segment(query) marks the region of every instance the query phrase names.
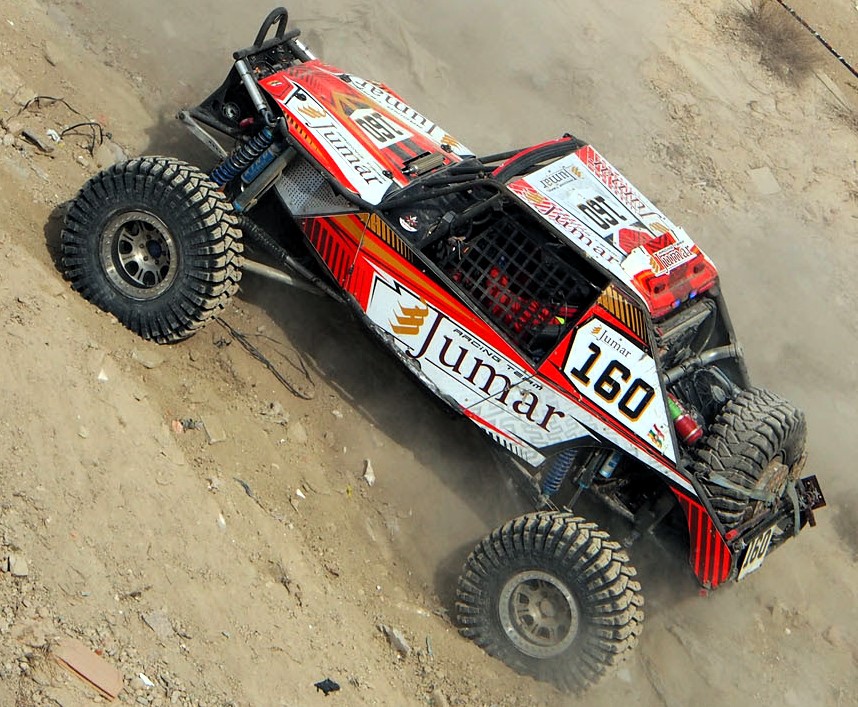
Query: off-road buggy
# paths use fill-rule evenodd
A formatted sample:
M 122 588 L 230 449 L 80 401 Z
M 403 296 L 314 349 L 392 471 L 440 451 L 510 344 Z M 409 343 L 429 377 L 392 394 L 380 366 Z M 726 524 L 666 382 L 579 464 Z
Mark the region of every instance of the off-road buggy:
M 251 47 L 236 52 L 226 81 L 197 107 L 178 115 L 218 159 L 209 174 L 176 159 L 146 156 L 115 165 L 89 180 L 69 207 L 62 236 L 63 269 L 76 290 L 145 338 L 168 344 L 189 337 L 222 309 L 237 290 L 243 269 L 321 291 L 346 304 L 426 388 L 493 438 L 530 490 L 536 510 L 493 531 L 473 549 L 459 580 L 455 614 L 462 633 L 515 668 L 574 690 L 589 686 L 631 649 L 642 629 L 643 601 L 625 546 L 679 508 L 687 528 L 692 572 L 707 590 L 758 570 L 769 551 L 814 522 L 813 510 L 825 503 L 815 477 L 801 477 L 806 460 L 804 414 L 776 395 L 751 386 L 710 258 L 592 147 L 571 134 L 528 148 L 479 157 L 387 87 L 323 64 L 301 43 L 282 8 L 269 14 Z M 623 544 L 572 511 L 585 492 L 629 522 Z

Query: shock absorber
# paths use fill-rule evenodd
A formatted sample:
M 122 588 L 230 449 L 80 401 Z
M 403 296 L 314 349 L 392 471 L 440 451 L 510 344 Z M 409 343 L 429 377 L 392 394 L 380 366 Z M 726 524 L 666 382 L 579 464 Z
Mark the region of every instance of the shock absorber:
M 210 178 L 219 186 L 224 186 L 240 174 L 258 158 L 274 141 L 274 132 L 270 127 L 266 126 L 256 135 L 246 142 L 236 147 L 224 161 L 212 171 Z
M 541 485 L 541 491 L 543 495 L 549 498 L 558 492 L 566 478 L 578 453 L 578 448 L 570 448 L 561 452 L 543 479 Z

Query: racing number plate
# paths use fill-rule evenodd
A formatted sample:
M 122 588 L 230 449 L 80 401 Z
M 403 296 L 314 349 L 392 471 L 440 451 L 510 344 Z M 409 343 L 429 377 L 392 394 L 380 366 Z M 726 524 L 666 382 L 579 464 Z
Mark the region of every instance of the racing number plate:
M 742 565 L 737 578 L 737 581 L 742 579 L 747 575 L 761 567 L 765 558 L 775 531 L 775 526 L 771 526 L 762 533 L 754 538 L 750 543 L 745 554 Z

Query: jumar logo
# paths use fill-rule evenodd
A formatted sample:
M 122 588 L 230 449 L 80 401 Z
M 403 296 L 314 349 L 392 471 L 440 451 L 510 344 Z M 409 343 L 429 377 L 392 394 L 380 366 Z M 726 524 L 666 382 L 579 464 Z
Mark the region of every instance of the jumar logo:
M 297 110 L 306 117 L 310 119 L 321 119 L 326 117 L 327 113 L 323 110 L 318 109 L 314 107 L 302 107 Z
M 420 333 L 420 330 L 429 314 L 430 310 L 427 306 L 422 306 L 407 307 L 400 304 L 399 311 L 395 316 L 396 323 L 390 322 L 393 333 L 401 335 L 416 335 Z M 425 301 L 421 299 L 421 303 L 425 305 Z

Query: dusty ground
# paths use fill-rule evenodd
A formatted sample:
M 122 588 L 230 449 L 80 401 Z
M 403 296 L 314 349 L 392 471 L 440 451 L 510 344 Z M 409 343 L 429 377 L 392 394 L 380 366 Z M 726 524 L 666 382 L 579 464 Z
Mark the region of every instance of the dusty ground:
M 760 67 L 758 54 L 742 42 L 736 1 L 647 0 L 630 9 L 568 0 L 534 4 L 340 0 L 289 7 L 311 46 L 330 61 L 392 84 L 466 143 L 488 153 L 572 130 L 593 142 L 697 239 L 721 267 L 725 292 L 755 380 L 786 395 L 808 411 L 812 470 L 819 473 L 830 502 L 817 527 L 779 551 L 749 580 L 700 599 L 684 563 L 651 541 L 635 547 L 649 606 L 642 646 L 625 666 L 580 701 L 513 673 L 458 636 L 446 616 L 456 570 L 476 539 L 524 508 L 488 462 L 484 439 L 431 404 L 336 306 L 248 278 L 225 320 L 245 333 L 310 401 L 291 395 L 216 322 L 187 343 L 163 349 L 143 343 L 70 291 L 55 267 L 59 223 L 53 213 L 91 173 L 118 156 L 118 148 L 90 151 L 86 128 L 64 138 L 49 157 L 17 134 L 23 127 L 41 136 L 83 120 L 58 102 L 20 111 L 32 94 L 62 97 L 79 112 L 104 124 L 124 151 L 200 156 L 169 120 L 177 105 L 198 99 L 222 79 L 231 49 L 248 44 L 269 4 L 114 0 L 107 9 L 69 0 L 0 2 L 0 116 L 5 121 L 0 148 L 0 390 L 0 558 L 15 554 L 19 575 L 0 573 L 0 705 L 86 705 L 95 694 L 44 657 L 56 636 L 78 637 L 123 672 L 125 703 L 202 705 L 413 704 L 730 704 L 845 705 L 858 703 L 858 496 L 855 479 L 858 373 L 858 267 L 855 260 L 858 220 L 858 91 L 852 76 L 820 50 L 813 74 L 798 86 L 788 86 Z M 796 2 L 796 7 L 855 58 L 853 2 Z M 226 438 L 211 445 L 204 430 L 173 431 L 176 419 L 203 421 Z M 381 623 L 401 630 L 412 650 L 400 656 L 378 630 Z M 328 676 L 343 689 L 325 699 L 312 685 Z M 371 489 L 360 478 L 369 457 L 379 480 Z M 776 184 L 753 180 L 766 167 Z

